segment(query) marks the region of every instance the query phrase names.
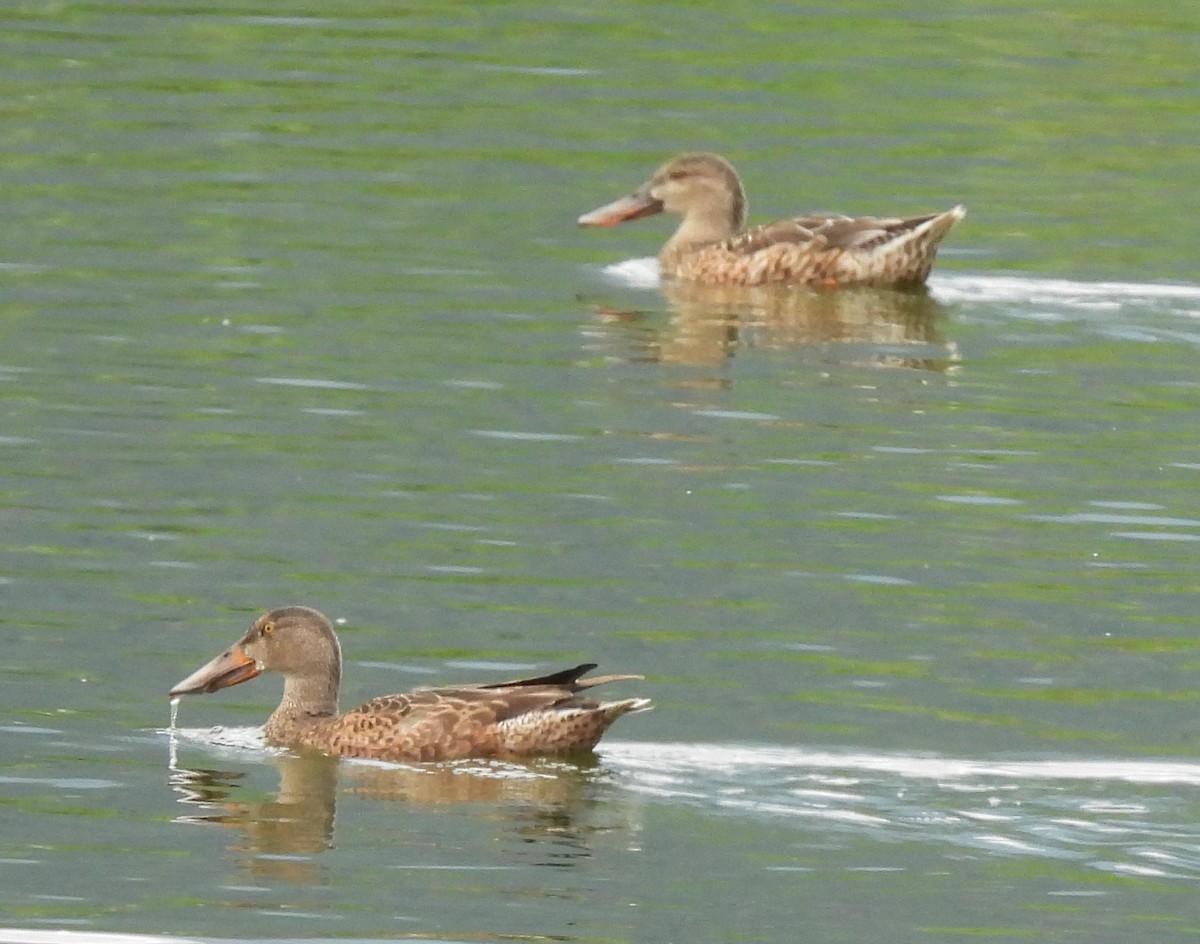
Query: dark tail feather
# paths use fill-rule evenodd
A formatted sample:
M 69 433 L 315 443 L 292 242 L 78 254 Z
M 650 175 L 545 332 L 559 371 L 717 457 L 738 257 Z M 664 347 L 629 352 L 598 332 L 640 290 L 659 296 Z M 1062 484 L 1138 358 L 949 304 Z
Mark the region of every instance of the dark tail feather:
M 596 679 L 583 683 L 579 683 L 579 677 L 598 667 L 597 663 L 586 663 L 559 672 L 539 677 L 487 684 L 478 687 L 486 689 L 494 689 L 514 687 L 551 686 L 567 687 L 572 689 L 588 687 L 596 683 Z

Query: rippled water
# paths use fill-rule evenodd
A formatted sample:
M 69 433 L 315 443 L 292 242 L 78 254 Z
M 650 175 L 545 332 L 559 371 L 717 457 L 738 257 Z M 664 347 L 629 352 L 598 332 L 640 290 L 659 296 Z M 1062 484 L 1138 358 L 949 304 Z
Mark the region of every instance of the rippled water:
M 953 857 L 956 846 L 994 854 L 1068 860 L 1108 873 L 1194 880 L 1200 863 L 1197 824 L 1180 819 L 1195 814 L 1190 799 L 1179 798 L 1179 789 L 1197 786 L 1200 765 L 1174 762 L 1072 759 L 1024 760 L 950 758 L 927 755 L 857 754 L 763 748 L 726 749 L 718 746 L 654 744 L 618 748 L 606 758 L 629 770 L 631 787 L 671 801 L 693 803 L 730 814 L 768 817 L 773 823 L 818 822 L 831 833 L 854 831 L 888 842 L 924 842 Z M 753 790 L 745 787 L 748 776 L 756 781 Z
M 829 5 L 804 8 L 584 6 L 253 8 L 24 6 L 0 12 L 6 226 L 0 228 L 0 941 L 559 940 L 563 941 L 1194 940 L 1200 860 L 1195 622 L 1200 291 L 1195 265 L 1197 14 L 1181 8 Z M 620 690 L 655 700 L 655 711 L 620 720 L 592 763 L 345 764 L 266 748 L 258 728 L 280 692 L 270 679 L 182 703 L 173 728 L 166 689 L 237 637 L 265 607 L 313 604 L 337 619 L 346 659 L 343 705 L 433 682 L 494 679 L 595 659 L 605 671 L 646 673 Z M 722 150 L 744 171 L 755 222 L 800 209 L 903 213 L 965 203 L 970 214 L 947 240 L 927 293 L 696 290 L 659 283 L 652 255 L 670 228 L 658 218 L 603 232 L 577 230 L 578 214 L 626 191 L 676 150 Z

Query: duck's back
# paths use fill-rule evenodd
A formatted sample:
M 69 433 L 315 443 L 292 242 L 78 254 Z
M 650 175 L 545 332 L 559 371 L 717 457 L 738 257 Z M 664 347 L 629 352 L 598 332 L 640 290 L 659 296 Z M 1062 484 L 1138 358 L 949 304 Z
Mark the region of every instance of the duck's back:
M 339 716 L 312 720 L 289 731 L 268 731 L 269 738 L 288 745 L 315 748 L 334 755 L 396 761 L 436 761 L 478 757 L 510 757 L 568 753 L 591 750 L 609 726 L 621 715 L 650 707 L 647 698 L 604 702 L 579 694 L 584 689 L 629 675 L 578 682 L 578 676 L 592 665 L 542 678 L 490 685 L 437 688 L 379 697 Z
M 880 286 L 920 285 L 927 279 L 941 239 L 965 213 L 960 206 L 944 213 L 908 218 L 851 217 L 831 214 L 803 216 L 756 226 L 728 239 L 662 258 L 664 276 L 709 284 L 756 285 L 783 283 L 821 287 L 853 285 Z

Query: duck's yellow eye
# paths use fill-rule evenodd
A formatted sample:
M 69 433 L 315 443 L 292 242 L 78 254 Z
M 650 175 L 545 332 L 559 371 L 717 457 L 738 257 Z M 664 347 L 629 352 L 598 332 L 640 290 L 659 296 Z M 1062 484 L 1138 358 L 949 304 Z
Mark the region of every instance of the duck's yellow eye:
M 272 622 L 268 622 L 263 625 L 262 630 L 262 635 L 269 635 L 273 632 L 275 628 L 275 624 Z

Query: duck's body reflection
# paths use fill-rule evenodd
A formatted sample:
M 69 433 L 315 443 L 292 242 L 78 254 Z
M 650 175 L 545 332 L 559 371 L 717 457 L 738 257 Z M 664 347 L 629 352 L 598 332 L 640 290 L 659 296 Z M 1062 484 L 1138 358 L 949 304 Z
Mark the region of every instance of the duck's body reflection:
M 231 847 L 249 874 L 311 885 L 322 881 L 318 855 L 333 846 L 338 792 L 379 800 L 421 805 L 480 804 L 498 811 L 522 842 L 552 839 L 554 848 L 546 850 L 546 864 L 563 864 L 562 842 L 581 841 L 588 828 L 575 822 L 580 812 L 591 807 L 589 787 L 603 783 L 604 771 L 591 755 L 573 761 L 535 760 L 527 762 L 467 761 L 407 767 L 339 760 L 316 752 L 272 754 L 268 761 L 279 771 L 279 788 L 272 798 L 260 800 L 246 797 L 245 772 L 172 767 L 171 784 L 188 811 L 174 818 L 177 823 L 216 825 L 237 831 L 239 838 Z
M 937 327 L 944 309 L 924 290 L 905 291 L 865 288 L 826 292 L 786 286 L 743 287 L 702 285 L 670 280 L 661 287 L 671 306 L 670 324 L 664 329 L 651 326 L 645 313 L 608 307 L 595 309 L 602 322 L 623 327 L 619 341 L 630 359 L 699 366 L 720 366 L 741 349 L 809 349 L 842 363 L 881 367 L 897 367 L 944 372 L 958 363 L 957 348 L 942 338 Z

